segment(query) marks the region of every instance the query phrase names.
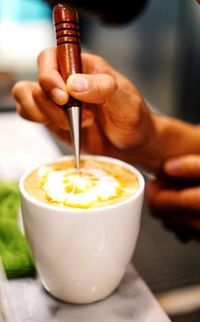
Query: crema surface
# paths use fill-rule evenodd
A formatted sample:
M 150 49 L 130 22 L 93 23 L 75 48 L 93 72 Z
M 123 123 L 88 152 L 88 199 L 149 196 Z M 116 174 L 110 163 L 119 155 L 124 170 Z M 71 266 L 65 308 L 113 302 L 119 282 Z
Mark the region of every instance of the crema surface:
M 138 190 L 138 179 L 137 175 L 128 169 L 117 164 L 107 162 L 94 159 L 86 159 L 81 160 L 79 171 L 74 167 L 74 159 L 45 165 L 40 167 L 30 174 L 25 181 L 24 184 L 26 191 L 34 198 L 42 202 L 55 205 L 61 207 L 85 208 L 100 207 L 119 202 L 132 196 Z

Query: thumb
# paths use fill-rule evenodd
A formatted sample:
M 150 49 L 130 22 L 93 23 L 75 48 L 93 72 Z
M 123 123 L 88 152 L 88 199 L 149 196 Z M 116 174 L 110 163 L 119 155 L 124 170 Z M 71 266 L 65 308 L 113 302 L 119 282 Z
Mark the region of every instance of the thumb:
M 200 178 L 200 155 L 185 155 L 187 156 L 183 156 L 176 158 L 171 159 L 165 163 L 164 167 L 164 171 L 169 175 L 177 177 L 190 178 L 192 179 L 195 178 L 197 179 Z
M 90 75 L 84 74 L 73 74 L 75 75 L 70 75 L 67 81 L 67 90 L 70 95 L 77 99 L 82 101 L 86 103 L 101 104 L 105 103 L 108 98 L 112 98 L 116 94 L 118 87 L 116 82 L 112 76 L 105 74 Z

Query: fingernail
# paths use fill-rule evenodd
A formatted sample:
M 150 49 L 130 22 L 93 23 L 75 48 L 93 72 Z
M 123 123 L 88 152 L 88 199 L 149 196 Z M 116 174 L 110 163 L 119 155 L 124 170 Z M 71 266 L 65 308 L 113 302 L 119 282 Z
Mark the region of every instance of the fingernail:
M 80 92 L 87 91 L 88 89 L 88 81 L 83 77 L 71 76 L 70 79 L 70 84 L 73 90 L 76 91 Z
M 51 92 L 52 97 L 55 102 L 60 105 L 65 104 L 67 101 L 67 94 L 62 90 L 58 88 L 54 88 Z
M 168 172 L 173 172 L 177 170 L 180 166 L 180 162 L 177 160 L 174 160 L 167 162 L 165 166 L 165 170 Z

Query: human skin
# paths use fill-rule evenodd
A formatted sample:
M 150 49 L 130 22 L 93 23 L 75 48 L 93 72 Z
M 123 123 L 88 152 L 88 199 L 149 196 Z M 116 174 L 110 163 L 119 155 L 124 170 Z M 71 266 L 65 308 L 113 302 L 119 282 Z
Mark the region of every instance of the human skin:
M 163 222 L 164 226 L 173 231 L 183 240 L 196 239 L 200 240 L 200 155 L 186 155 L 166 161 L 163 167 L 166 177 L 160 178 L 158 177 L 148 183 L 147 188 L 147 197 L 149 206 L 152 214 Z
M 102 58 L 94 55 L 82 53 L 83 74 L 76 74 L 69 77 L 65 85 L 57 69 L 56 54 L 56 47 L 42 51 L 38 59 L 38 82 L 22 81 L 17 83 L 13 88 L 12 93 L 16 100 L 18 113 L 26 119 L 42 123 L 66 142 L 70 144 L 69 125 L 64 111 L 62 107 L 67 101 L 70 95 L 82 101 L 83 105 L 82 130 L 81 135 L 83 151 L 93 154 L 101 154 L 121 159 L 137 166 L 155 175 L 156 179 L 147 185 L 147 197 L 149 201 L 151 212 L 166 225 L 180 235 L 187 229 L 187 235 L 197 238 L 200 233 L 200 168 L 199 164 L 200 152 L 200 126 L 187 123 L 180 120 L 157 114 L 151 112 L 140 93 L 131 82 L 115 70 Z M 173 168 L 173 164 L 179 165 Z
M 68 121 L 62 106 L 67 102 L 69 94 L 85 103 L 83 110 L 82 149 L 89 153 L 100 154 L 104 154 L 122 159 L 128 162 L 139 166 L 154 173 L 161 171 L 163 163 L 167 159 L 181 155 L 188 154 L 200 154 L 200 127 L 175 119 L 153 113 L 148 108 L 140 93 L 132 83 L 122 75 L 115 70 L 101 57 L 89 54 L 82 54 L 83 70 L 83 74 L 70 75 L 65 85 L 57 69 L 56 54 L 56 48 L 51 48 L 46 50 L 41 53 L 38 59 L 38 82 L 30 82 L 26 81 L 18 82 L 13 88 L 12 92 L 17 102 L 17 110 L 22 117 L 34 121 L 43 123 L 60 137 L 69 143 L 70 141 Z

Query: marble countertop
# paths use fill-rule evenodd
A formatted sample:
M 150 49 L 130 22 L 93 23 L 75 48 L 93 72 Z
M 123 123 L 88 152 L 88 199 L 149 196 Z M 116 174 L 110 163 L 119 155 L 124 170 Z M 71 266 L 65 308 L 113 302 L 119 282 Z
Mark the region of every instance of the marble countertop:
M 11 318 L 7 322 L 93 322 L 168 322 L 170 321 L 161 308 L 144 282 L 132 266 L 129 266 L 125 276 L 119 288 L 110 296 L 106 299 L 89 305 L 76 305 L 68 304 L 56 300 L 45 291 L 38 279 L 32 279 L 12 280 L 7 285 L 7 295 L 9 299 L 11 312 L 9 313 Z
M 48 294 L 42 287 L 39 279 L 29 278 L 12 280 L 8 281 L 3 278 L 0 284 L 0 301 L 2 301 L 5 307 L 7 318 L 1 321 L 1 313 L 0 316 L 0 322 L 101 322 L 169 322 L 169 319 L 143 280 L 132 265 L 130 265 L 119 288 L 110 296 L 106 299 L 89 305 L 71 305 L 58 301 Z M 19 116 L 14 113 L 2 113 L 0 116 L 0 126 L 1 130 L 0 145 L 1 156 L 0 161 L 0 180 L 18 180 L 24 171 L 32 167 L 42 163 L 52 161 L 59 157 L 61 153 L 43 126 L 22 120 Z

